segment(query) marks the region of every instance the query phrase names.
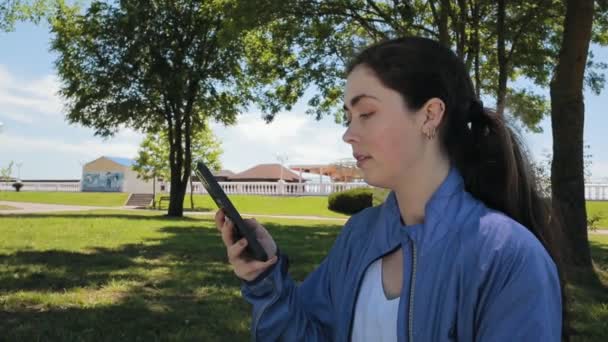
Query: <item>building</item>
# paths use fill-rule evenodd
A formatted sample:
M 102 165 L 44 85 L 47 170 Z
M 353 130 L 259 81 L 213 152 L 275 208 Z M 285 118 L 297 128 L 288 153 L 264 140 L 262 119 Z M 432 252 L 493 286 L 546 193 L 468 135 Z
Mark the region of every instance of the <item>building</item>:
M 131 169 L 135 162 L 134 160 L 126 158 L 103 156 L 84 165 L 82 174 L 81 191 L 88 192 L 119 192 L 149 194 L 153 194 L 153 181 L 145 181 L 137 177 L 137 172 Z M 157 191 L 158 193 L 161 187 L 160 183 L 156 181 Z
M 306 173 L 316 174 L 320 176 L 329 176 L 335 182 L 361 182 L 363 179 L 362 171 L 356 166 L 356 161 L 349 159 L 343 159 L 331 164 L 317 164 L 295 165 L 291 165 L 290 168 L 295 171 L 301 174 Z M 321 177 L 318 181 L 322 182 Z
M 288 183 L 296 183 L 304 180 L 291 170 L 277 163 L 273 164 L 260 164 L 235 175 L 229 177 L 228 181 L 235 182 L 276 182 L 282 179 L 284 181 Z

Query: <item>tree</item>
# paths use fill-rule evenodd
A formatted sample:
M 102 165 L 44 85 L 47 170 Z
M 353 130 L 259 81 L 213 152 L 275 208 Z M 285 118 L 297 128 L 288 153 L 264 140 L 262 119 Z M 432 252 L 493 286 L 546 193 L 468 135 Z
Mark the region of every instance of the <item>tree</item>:
M 49 16 L 54 5 L 58 5 L 64 3 L 59 0 L 54 1 L 48 0 L 5 0 L 0 3 L 0 31 L 7 32 L 13 31 L 15 23 L 21 21 L 30 21 L 37 23 L 44 17 Z
M 197 133 L 193 138 L 192 155 L 193 153 L 193 163 L 192 168 L 196 169 L 196 162 L 203 161 L 211 171 L 220 171 L 222 167 L 221 164 L 220 157 L 223 152 L 220 141 L 216 138 L 211 130 L 207 128 L 206 129 Z M 192 181 L 192 177 L 190 177 L 190 188 L 191 186 L 190 197 L 191 209 L 194 209 L 194 201 L 193 197 L 194 189 Z
M 0 168 L 0 181 L 5 182 L 11 181 L 10 180 L 11 175 L 12 173 L 12 168 L 15 162 L 11 161 L 6 168 Z
M 536 1 L 522 0 L 505 1 L 473 0 L 372 1 L 368 0 L 293 0 L 284 2 L 284 20 L 276 20 L 267 30 L 266 44 L 283 46 L 282 55 L 298 54 L 298 60 L 294 65 L 278 64 L 284 75 L 301 75 L 287 80 L 287 89 L 301 89 L 311 85 L 319 91 L 309 102 L 310 112 L 318 118 L 327 114 L 335 114 L 338 122 L 342 116 L 340 105 L 345 76 L 343 72 L 345 64 L 361 47 L 378 40 L 404 35 L 415 35 L 434 38 L 451 47 L 465 61 L 473 80 L 478 95 L 495 98 L 497 111 L 519 119 L 530 130 L 540 132 L 538 124 L 544 115 L 552 114 L 554 150 L 552 181 L 559 184 L 552 189 L 553 206 L 560 213 L 572 239 L 565 240 L 576 250 L 583 250 L 579 260 L 573 262 L 578 265 L 590 265 L 584 210 L 582 139 L 583 116 L 582 85 L 599 94 L 604 87 L 605 79 L 603 72 L 608 64 L 595 61 L 593 54 L 588 53 L 589 41 L 608 46 L 608 0 L 587 0 L 574 6 L 575 1 L 547 0 Z M 528 89 L 513 89 L 508 83 L 521 77 L 531 80 L 536 86 L 552 88 L 550 107 L 546 98 Z M 574 14 L 593 11 L 596 6 L 595 16 Z M 576 27 L 579 19 L 584 20 L 581 27 Z M 576 63 L 576 68 L 567 69 Z
M 160 177 L 164 180 L 168 180 L 170 175 L 169 154 L 169 147 L 168 141 L 164 135 L 157 133 L 148 133 L 141 143 L 133 168 L 137 172 L 138 177 L 146 181 L 153 180 L 153 205 L 156 205 L 156 182 Z
M 552 205 L 555 213 L 559 214 L 565 230 L 566 239 L 571 247 L 569 261 L 572 266 L 588 269 L 592 269 L 587 230 L 587 218 L 584 193 L 584 164 L 583 147 L 584 112 L 583 89 L 587 56 L 592 35 L 594 4 L 593 0 L 568 0 L 564 24 L 563 37 L 558 61 L 550 88 L 551 100 L 553 143 L 553 160 L 551 172 L 552 192 Z
M 138 177 L 147 180 L 151 179 L 155 181 L 159 178 L 166 180 L 170 180 L 169 148 L 169 142 L 165 133 L 148 133 L 141 144 L 133 167 L 138 173 Z M 200 160 L 204 162 L 212 170 L 221 170 L 221 165 L 220 158 L 222 151 L 221 144 L 214 135 L 212 131 L 205 125 L 206 128 L 196 133 L 192 138 L 192 158 L 193 162 L 192 169 L 195 167 L 195 163 Z M 191 196 L 190 197 L 191 209 L 194 209 L 193 188 L 192 177 L 190 177 Z M 153 192 L 155 198 L 155 184 Z
M 169 157 L 171 188 L 168 216 L 183 216 L 183 200 L 192 166 L 192 136 L 205 128 L 206 119 L 212 118 L 225 124 L 234 124 L 237 113 L 257 98 L 254 94 L 254 86 L 272 82 L 272 76 L 251 72 L 244 60 L 251 54 L 247 27 L 258 25 L 253 4 L 249 16 L 239 15 L 241 2 L 235 0 L 187 1 L 156 0 L 143 7 L 140 1 L 126 0 L 116 3 L 93 2 L 83 15 L 70 8 L 59 10 L 51 28 L 54 35 L 51 48 L 59 55 L 55 65 L 63 85 L 60 92 L 67 100 L 67 121 L 94 128 L 97 136 L 112 136 L 122 124 L 143 132 L 165 132 L 169 143 Z M 283 107 L 270 105 L 276 111 Z M 261 77 L 254 81 L 252 75 Z

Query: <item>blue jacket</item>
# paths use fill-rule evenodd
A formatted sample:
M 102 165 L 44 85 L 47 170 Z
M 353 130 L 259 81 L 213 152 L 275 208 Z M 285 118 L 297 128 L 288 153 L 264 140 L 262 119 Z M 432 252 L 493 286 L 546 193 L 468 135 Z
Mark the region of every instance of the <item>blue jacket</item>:
M 404 256 L 404 277 L 399 307 L 397 336 L 399 341 L 560 341 L 562 320 L 560 284 L 555 264 L 537 238 L 524 227 L 504 214 L 490 209 L 465 191 L 462 176 L 453 167 L 449 174 L 427 203 L 424 224 L 408 226 L 402 224 L 395 194 L 391 193 L 381 206 L 367 209 L 349 218 L 324 261 L 298 286 L 287 272 L 288 258 L 281 256 L 275 267 L 242 288 L 243 297 L 253 305 L 252 331 L 253 341 L 350 341 L 356 298 L 366 268 L 375 260 L 400 247 Z

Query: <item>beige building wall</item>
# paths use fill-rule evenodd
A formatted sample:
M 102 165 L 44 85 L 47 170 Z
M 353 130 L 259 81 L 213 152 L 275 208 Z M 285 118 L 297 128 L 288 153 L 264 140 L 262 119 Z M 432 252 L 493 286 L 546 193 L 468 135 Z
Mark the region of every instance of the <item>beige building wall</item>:
M 125 180 L 123 192 L 134 193 L 142 193 L 153 194 L 153 180 L 145 181 L 141 179 L 137 178 L 137 173 L 130 169 L 125 173 Z M 159 192 L 160 187 L 157 181 L 157 192 Z

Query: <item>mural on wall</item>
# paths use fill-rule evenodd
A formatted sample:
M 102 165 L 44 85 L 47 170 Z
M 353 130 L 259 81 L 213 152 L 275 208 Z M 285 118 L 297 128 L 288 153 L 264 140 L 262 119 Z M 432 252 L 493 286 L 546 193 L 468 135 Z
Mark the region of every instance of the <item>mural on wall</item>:
M 82 191 L 107 192 L 121 192 L 123 184 L 124 178 L 124 174 L 121 172 L 84 172 L 82 180 Z

